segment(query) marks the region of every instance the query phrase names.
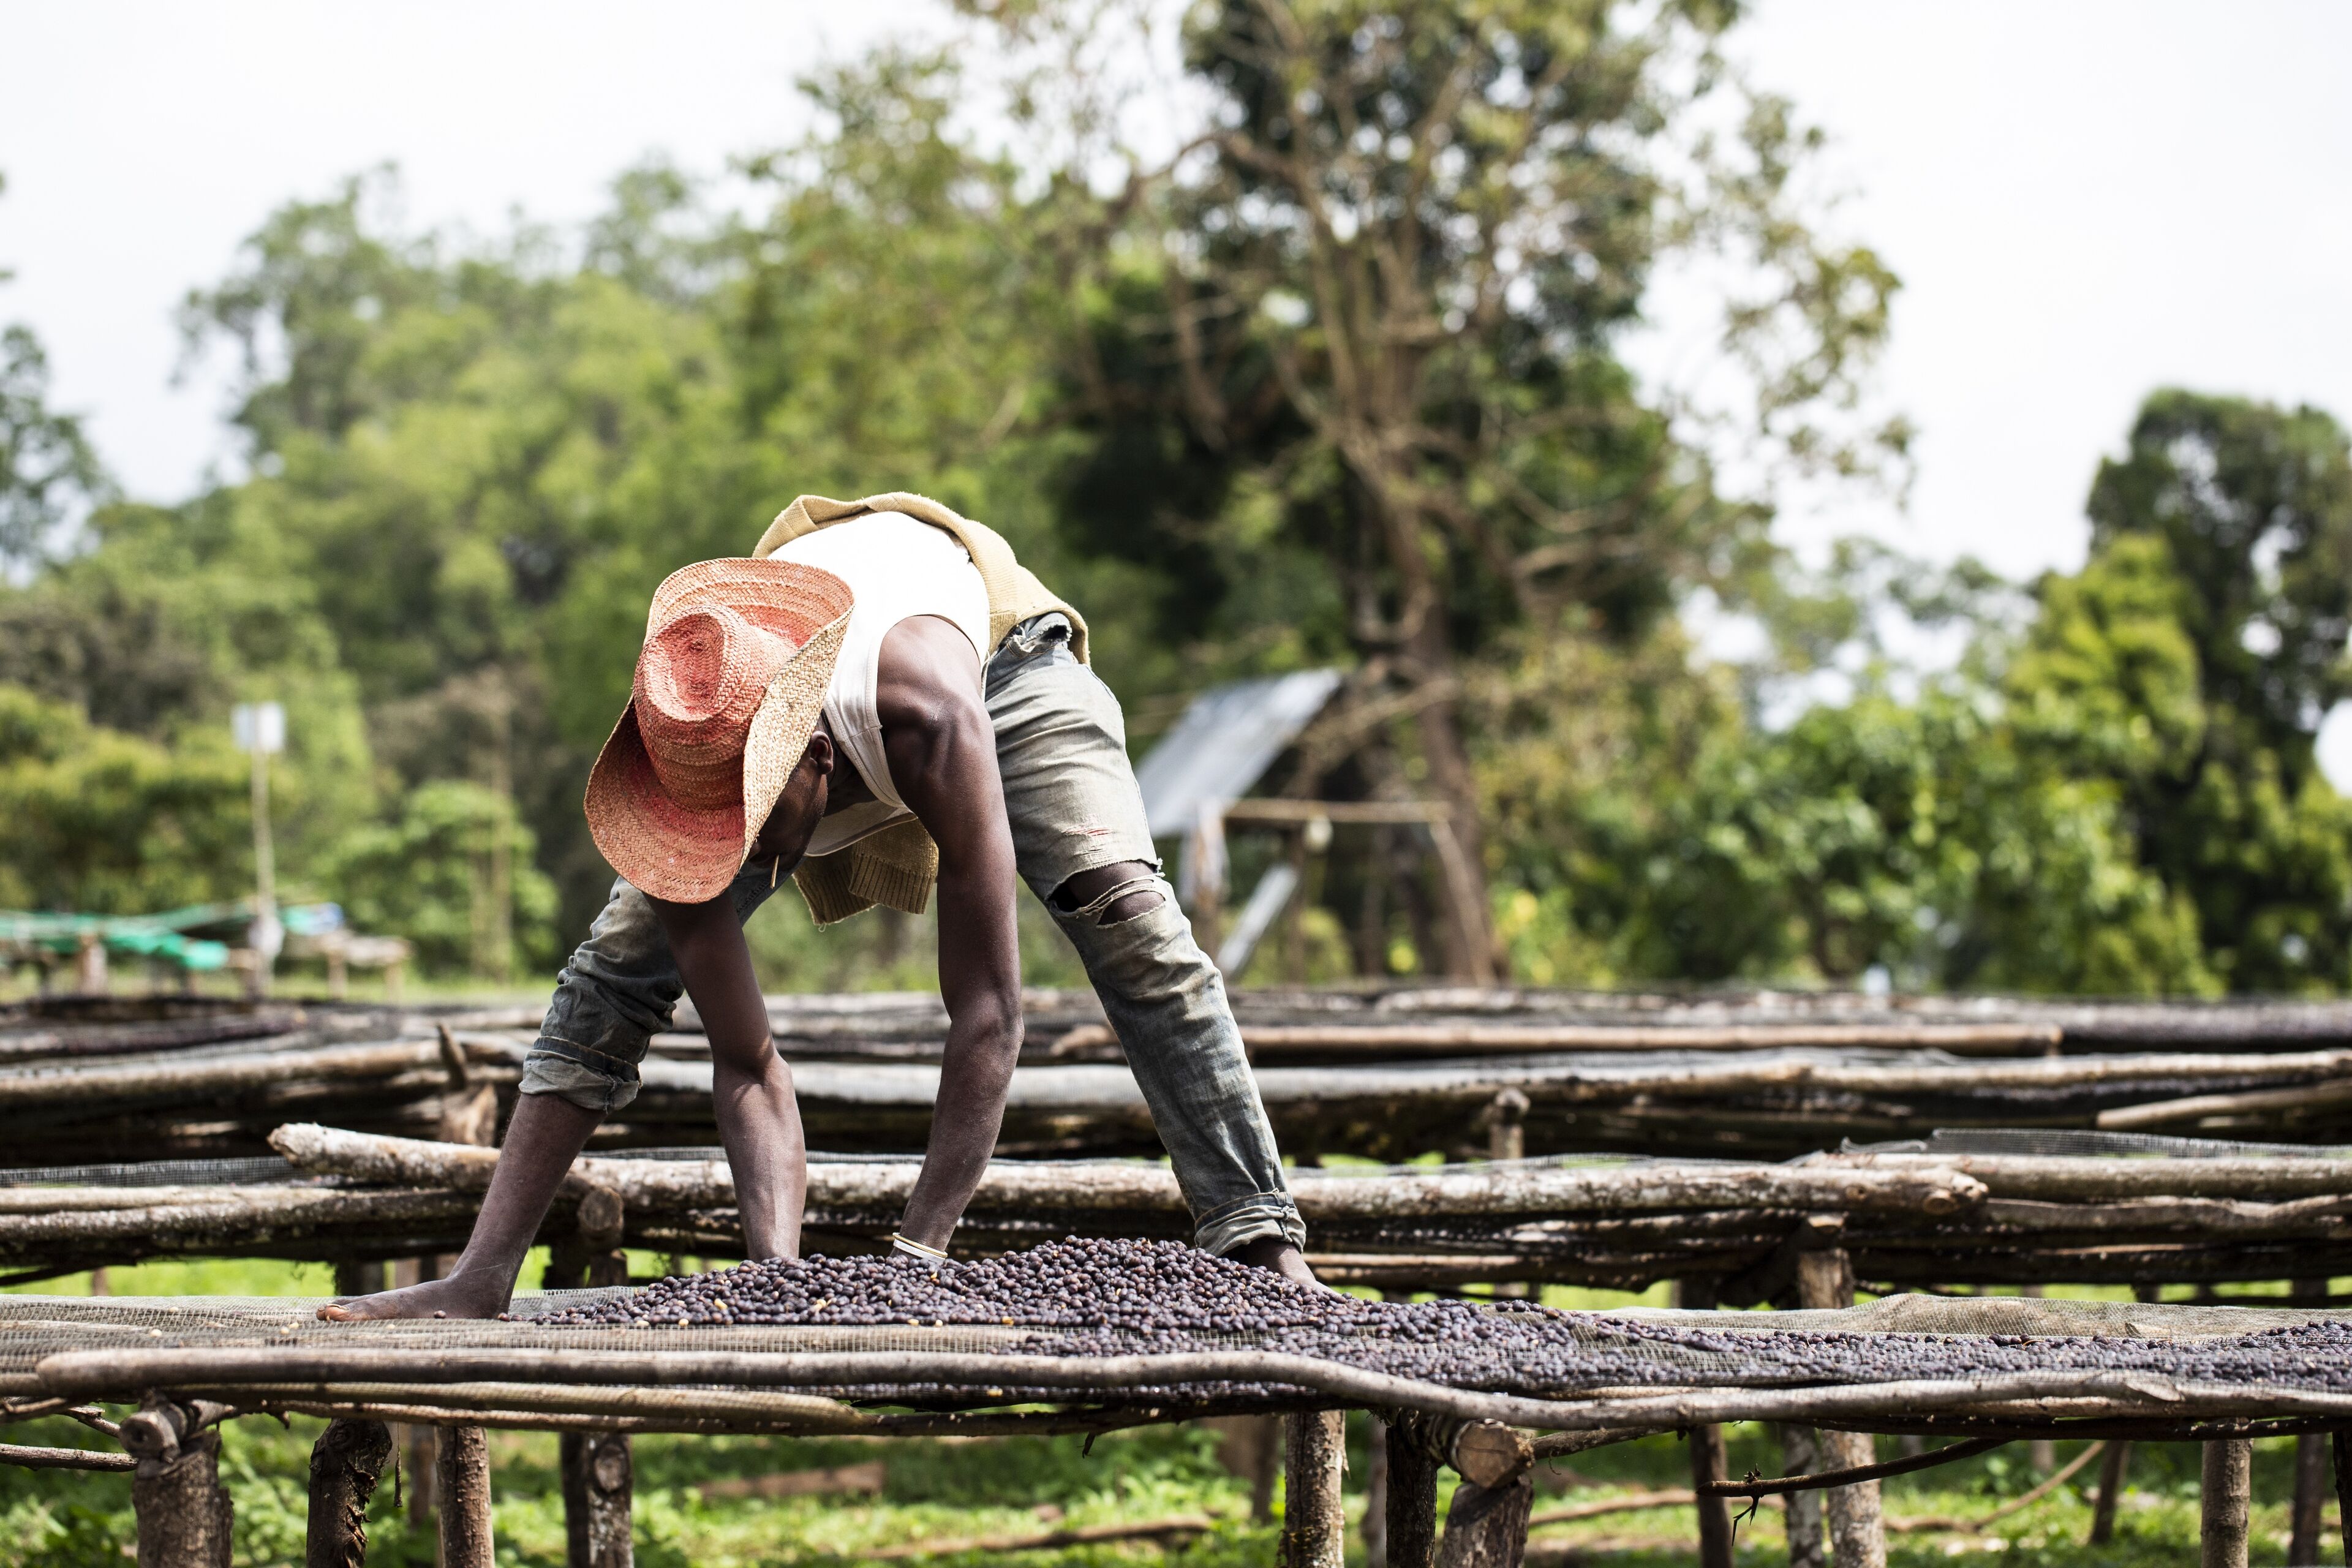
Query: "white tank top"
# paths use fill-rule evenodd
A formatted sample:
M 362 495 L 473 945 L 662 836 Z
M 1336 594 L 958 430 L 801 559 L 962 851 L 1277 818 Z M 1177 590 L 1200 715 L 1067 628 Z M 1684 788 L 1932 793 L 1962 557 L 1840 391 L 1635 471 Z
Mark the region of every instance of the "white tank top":
M 900 621 L 918 616 L 939 616 L 965 633 L 982 666 L 986 663 L 990 610 L 984 584 L 968 552 L 951 533 L 902 513 L 880 512 L 819 528 L 779 548 L 774 557 L 827 570 L 846 581 L 855 595 L 851 616 L 822 710 L 836 743 L 876 797 L 822 817 L 806 853 L 827 855 L 911 815 L 891 778 L 877 709 L 878 662 L 884 638 Z

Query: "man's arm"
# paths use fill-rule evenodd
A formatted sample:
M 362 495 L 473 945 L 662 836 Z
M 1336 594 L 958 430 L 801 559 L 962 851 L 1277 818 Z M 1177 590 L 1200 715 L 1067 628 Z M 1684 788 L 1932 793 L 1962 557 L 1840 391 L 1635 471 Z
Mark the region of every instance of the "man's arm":
M 807 1178 L 805 1142 L 789 1067 L 777 1053 L 740 918 L 728 893 L 693 905 L 649 900 L 662 925 L 682 978 L 704 1025 L 713 1060 L 713 1109 L 732 1175 L 748 1258 L 797 1258 Z
M 970 641 L 947 620 L 918 616 L 900 623 L 885 640 L 878 668 L 877 702 L 893 782 L 938 847 L 939 984 L 950 1019 L 926 1160 L 902 1219 L 901 1233 L 924 1245 L 945 1248 L 994 1150 L 1022 1036 L 1013 850 L 979 666 Z

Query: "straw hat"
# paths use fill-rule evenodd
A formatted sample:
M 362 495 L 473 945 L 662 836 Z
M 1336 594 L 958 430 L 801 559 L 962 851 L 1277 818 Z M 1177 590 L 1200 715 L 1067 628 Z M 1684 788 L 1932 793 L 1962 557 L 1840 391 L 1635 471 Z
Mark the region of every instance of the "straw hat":
M 772 559 L 726 558 L 698 563 L 670 575 L 654 595 L 629 703 L 593 768 L 585 796 L 585 812 L 595 845 L 622 877 L 651 897 L 677 902 L 700 902 L 724 892 L 746 860 L 781 792 L 803 754 L 840 651 L 853 604 L 851 589 L 839 576 L 804 564 Z

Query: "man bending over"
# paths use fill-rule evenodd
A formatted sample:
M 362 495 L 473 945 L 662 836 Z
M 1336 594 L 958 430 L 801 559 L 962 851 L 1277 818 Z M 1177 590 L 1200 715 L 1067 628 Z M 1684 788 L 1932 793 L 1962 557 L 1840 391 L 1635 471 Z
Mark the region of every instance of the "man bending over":
M 631 1102 L 650 1035 L 667 1027 L 681 990 L 691 994 L 711 1045 L 716 1119 L 733 1175 L 748 1257 L 796 1258 L 806 1185 L 805 1147 L 788 1066 L 775 1050 L 742 924 L 790 873 L 821 923 L 879 904 L 920 913 L 937 886 L 940 986 L 950 1019 L 929 1146 L 894 1245 L 944 1252 L 995 1145 L 1022 1034 L 1013 883 L 1025 879 L 1075 944 L 1146 1099 L 1206 1249 L 1308 1281 L 1302 1227 L 1217 970 L 1194 942 L 1153 853 L 1115 698 L 1087 668 L 1085 621 L 1019 565 L 1001 536 L 927 499 L 900 492 L 846 503 L 803 496 L 776 520 L 752 558 L 708 561 L 676 573 L 656 594 L 628 705 L 593 770 L 584 803 L 594 840 L 619 875 L 607 905 L 561 974 L 473 1237 L 446 1279 L 321 1308 L 325 1318 L 481 1317 L 502 1311 L 558 1186 L 604 1116 Z

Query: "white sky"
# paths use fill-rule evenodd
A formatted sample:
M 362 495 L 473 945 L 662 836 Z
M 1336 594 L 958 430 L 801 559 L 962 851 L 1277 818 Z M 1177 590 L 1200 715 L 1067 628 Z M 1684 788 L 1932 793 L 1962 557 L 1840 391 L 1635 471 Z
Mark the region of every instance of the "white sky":
M 2080 563 L 2083 499 L 2099 455 L 2116 449 L 2139 396 L 2160 383 L 2315 403 L 2352 418 L 2352 5 L 2265 0 L 2229 6 L 2137 0 L 1928 5 L 1885 0 L 1766 0 L 1733 51 L 1836 138 L 1826 172 L 1846 195 L 1835 224 L 1874 245 L 1906 279 L 1880 390 L 1922 428 L 1910 516 L 1870 498 L 1784 518 L 1792 542 L 1862 527 L 1937 558 L 1971 551 L 2014 575 Z M 587 0 L 562 6 L 435 0 L 390 8 L 289 0 L 82 1 L 12 9 L 8 89 L 0 96 L 0 263 L 19 274 L 0 290 L 0 320 L 27 320 L 50 348 L 59 404 L 89 414 L 101 452 L 134 496 L 176 500 L 227 453 L 217 381 L 170 385 L 180 348 L 170 315 L 182 294 L 225 273 L 240 241 L 275 205 L 387 159 L 403 166 L 410 219 L 497 230 L 515 207 L 560 222 L 593 213 L 613 174 L 656 150 L 692 170 L 717 172 L 729 155 L 787 141 L 805 125 L 793 78 L 898 27 L 940 26 L 933 4 L 830 5 L 791 0 L 661 7 Z

